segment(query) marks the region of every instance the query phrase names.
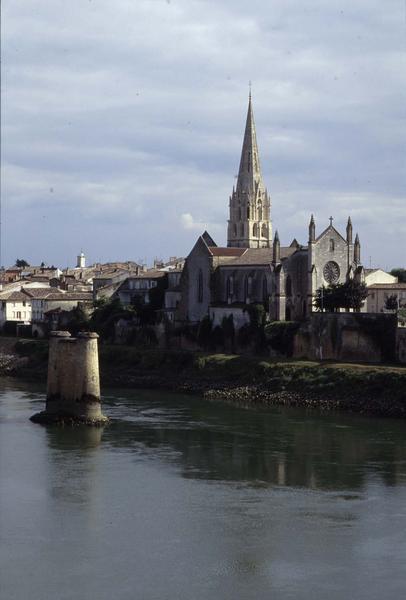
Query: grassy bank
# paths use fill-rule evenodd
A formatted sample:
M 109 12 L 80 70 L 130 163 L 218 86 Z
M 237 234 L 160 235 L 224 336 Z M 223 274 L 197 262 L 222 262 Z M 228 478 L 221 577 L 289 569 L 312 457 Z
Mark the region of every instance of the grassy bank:
M 152 387 L 203 393 L 209 398 L 225 400 L 232 402 L 315 406 L 327 409 L 335 408 L 391 416 L 406 416 L 406 368 L 393 365 L 381 366 L 335 363 L 322 363 L 306 361 L 272 361 L 263 357 L 235 355 L 194 353 L 182 351 L 142 350 L 133 347 L 100 345 L 100 369 L 102 386 Z M 20 362 L 14 374 L 27 379 L 46 380 L 47 358 L 47 341 L 22 340 L 15 344 L 15 352 L 19 357 Z

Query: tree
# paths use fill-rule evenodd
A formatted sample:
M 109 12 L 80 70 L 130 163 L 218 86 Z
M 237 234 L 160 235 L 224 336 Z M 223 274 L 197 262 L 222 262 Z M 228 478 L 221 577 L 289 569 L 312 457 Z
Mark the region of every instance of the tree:
M 25 268 L 30 266 L 28 262 L 26 260 L 17 258 L 15 264 L 16 267 L 21 268 Z
M 388 296 L 385 301 L 385 309 L 395 311 L 397 311 L 399 307 L 398 298 L 397 294 L 393 294 L 393 295 Z
M 208 350 L 210 346 L 211 342 L 212 329 L 213 329 L 211 319 L 207 314 L 200 322 L 197 334 L 197 340 L 199 345 L 206 350 Z
M 314 304 L 317 311 L 336 312 L 340 309 L 352 309 L 357 311 L 361 309 L 368 294 L 366 285 L 351 279 L 344 283 L 332 284 L 327 287 L 323 286 L 319 288 L 316 293 Z
M 127 320 L 134 318 L 137 314 L 133 307 L 124 307 L 119 298 L 113 298 L 109 300 L 101 299 L 94 303 L 95 308 L 89 322 L 89 328 L 99 334 L 102 339 L 107 339 L 109 340 L 114 338 L 114 330 L 115 324 L 120 318 L 129 319 Z
M 250 322 L 246 329 L 246 332 L 250 340 L 254 345 L 255 351 L 259 352 L 265 347 L 265 329 L 267 314 L 263 304 L 259 303 L 254 303 L 246 306 L 244 311 L 248 312 Z M 244 343 L 244 332 L 241 332 L 240 340 Z
M 406 269 L 404 268 L 395 268 L 390 271 L 390 274 L 398 278 L 399 283 L 406 283 Z
M 224 343 L 230 348 L 232 352 L 234 352 L 235 330 L 233 314 L 230 314 L 228 317 L 226 316 L 223 317 L 221 326 L 224 334 Z
M 82 305 L 79 304 L 78 306 L 73 308 L 70 312 L 70 317 L 68 322 L 66 328 L 74 337 L 81 331 L 87 331 L 89 328 L 89 318 L 87 313 L 84 309 Z

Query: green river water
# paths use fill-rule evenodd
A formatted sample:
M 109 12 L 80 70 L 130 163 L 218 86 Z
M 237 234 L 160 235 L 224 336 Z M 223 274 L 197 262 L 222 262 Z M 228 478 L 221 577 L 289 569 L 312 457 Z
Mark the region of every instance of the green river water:
M 338 599 L 399 600 L 406 597 L 406 422 L 293 409 L 248 409 L 165 392 L 117 390 L 104 393 L 104 413 L 113 418 L 110 426 L 103 429 L 45 427 L 31 423 L 28 417 L 44 407 L 44 389 L 7 380 L 0 380 L 0 600 L 221 600 Z

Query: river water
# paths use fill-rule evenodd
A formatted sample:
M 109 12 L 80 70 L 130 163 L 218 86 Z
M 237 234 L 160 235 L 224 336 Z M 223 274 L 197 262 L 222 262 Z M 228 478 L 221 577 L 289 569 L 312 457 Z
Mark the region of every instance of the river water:
M 177 394 L 146 391 L 115 391 L 104 395 L 104 412 L 114 419 L 106 429 L 45 427 L 31 423 L 28 416 L 43 409 L 44 389 L 5 380 L 0 382 L 0 600 L 128 600 L 220 600 L 339 599 L 398 600 L 406 596 L 406 422 L 356 416 L 318 413 L 295 409 L 246 409 Z

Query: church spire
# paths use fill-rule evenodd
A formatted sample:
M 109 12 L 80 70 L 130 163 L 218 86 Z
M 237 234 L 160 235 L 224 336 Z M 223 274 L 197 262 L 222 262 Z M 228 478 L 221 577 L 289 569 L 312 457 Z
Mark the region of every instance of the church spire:
M 228 229 L 228 246 L 247 247 L 270 247 L 272 242 L 272 229 L 270 215 L 270 199 L 262 178 L 252 104 L 251 92 L 250 90 L 244 136 L 236 187 L 230 198 L 230 215 Z
M 242 149 L 237 184 L 237 190 L 241 193 L 252 194 L 255 190 L 255 186 L 262 183 L 262 178 L 259 159 L 259 155 L 257 142 L 255 125 L 252 106 L 251 92 L 250 92 L 243 144 Z

